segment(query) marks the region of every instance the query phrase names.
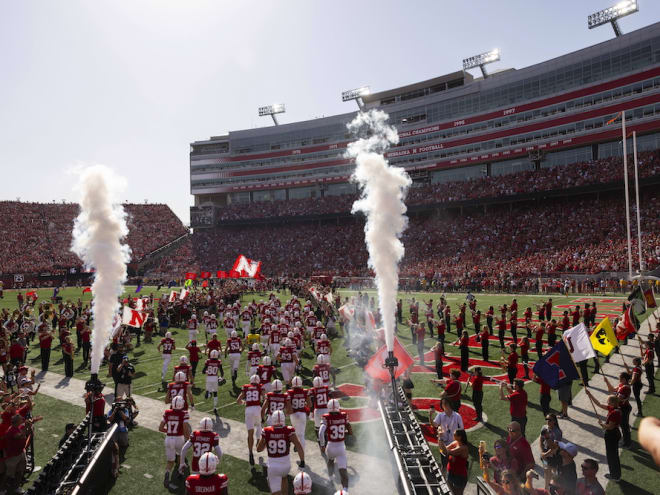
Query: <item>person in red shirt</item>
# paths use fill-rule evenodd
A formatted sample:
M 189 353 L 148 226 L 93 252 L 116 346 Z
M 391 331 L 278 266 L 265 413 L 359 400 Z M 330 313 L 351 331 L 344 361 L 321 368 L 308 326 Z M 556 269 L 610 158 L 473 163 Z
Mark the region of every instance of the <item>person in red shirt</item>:
M 523 337 L 520 342 L 519 346 L 521 354 L 521 360 L 523 363 L 523 368 L 525 373 L 524 379 L 530 379 L 529 372 L 529 354 L 528 354 L 530 346 L 529 340 L 527 337 Z
M 514 380 L 517 375 L 518 355 L 516 351 L 517 346 L 515 342 L 510 344 L 506 347 L 506 351 L 508 355 L 505 361 L 503 357 L 500 360 L 500 364 L 502 368 L 506 368 L 507 373 L 510 385 L 514 383 Z
M 620 481 L 621 475 L 621 468 L 618 448 L 618 444 L 621 437 L 620 431 L 620 427 L 622 416 L 619 406 L 619 401 L 617 395 L 609 395 L 607 398 L 607 404 L 605 405 L 596 400 L 591 391 L 587 388 L 584 390 L 591 400 L 593 404 L 607 411 L 607 416 L 605 422 L 599 419 L 598 421 L 604 433 L 607 460 L 609 468 L 609 473 L 604 476 L 609 479 L 615 481 Z
M 654 378 L 655 374 L 654 365 L 654 334 L 649 334 L 649 340 L 643 344 L 642 338 L 638 336 L 640 349 L 640 354 L 642 358 L 642 364 L 644 365 L 648 384 L 648 394 L 655 394 L 655 382 Z
M 523 435 L 520 424 L 513 420 L 508 427 L 509 434 L 507 438 L 507 442 L 512 459 L 516 459 L 517 469 L 516 473 L 519 479 L 524 479 L 525 473 L 529 470 L 534 468 L 535 462 L 531 447 Z
M 575 310 L 571 313 L 572 321 L 572 326 L 575 326 L 579 324 L 579 320 L 581 315 L 581 313 L 579 305 L 576 305 Z
M 268 481 L 271 493 L 275 495 L 282 495 L 288 493 L 288 481 L 287 477 L 291 469 L 291 463 L 289 454 L 291 442 L 295 446 L 300 460 L 299 465 L 303 469 L 305 465 L 304 458 L 304 450 L 295 433 L 295 429 L 290 426 L 286 426 L 286 420 L 284 412 L 277 410 L 271 416 L 271 420 L 272 426 L 268 426 L 263 430 L 263 434 L 257 445 L 257 451 L 261 452 L 266 448 L 268 456 L 268 467 L 267 471 Z
M 165 442 L 166 468 L 164 483 L 165 489 L 174 488 L 176 487 L 169 484 L 171 474 L 176 457 L 180 453 L 185 441 L 190 437 L 190 428 L 188 412 L 184 410 L 184 399 L 176 395 L 172 401 L 171 408 L 166 410 L 163 415 L 163 418 L 159 426 L 159 431 L 166 434 Z
M 162 352 L 163 364 L 161 372 L 161 379 L 164 390 L 166 387 L 166 382 L 167 370 L 172 357 L 172 353 L 176 348 L 175 342 L 172 338 L 171 332 L 166 332 L 165 336 L 158 345 L 157 348 L 158 352 Z
M 546 319 L 547 321 L 551 321 L 552 317 L 552 309 L 553 305 L 552 298 L 549 298 L 547 302 L 545 304 L 545 313 Z
M 556 332 L 557 328 L 557 322 L 553 319 L 550 323 L 546 325 L 546 328 L 548 336 L 547 341 L 548 339 L 548 346 L 550 347 L 554 347 L 556 340 L 557 336 Z
M 483 325 L 481 332 L 477 335 L 477 341 L 479 341 L 481 345 L 482 355 L 482 359 L 485 361 L 489 361 L 489 344 L 490 338 L 489 340 L 490 334 L 489 328 L 487 325 Z
M 444 387 L 444 390 L 440 398 L 447 398 L 451 403 L 452 409 L 455 411 L 459 411 L 461 402 L 461 397 L 462 387 L 459 379 L 461 374 L 460 370 L 454 368 L 450 372 L 450 378 L 443 380 L 430 379 L 432 383 L 437 383 Z
M 537 325 L 533 326 L 535 342 L 535 347 L 539 360 L 542 356 L 543 352 L 543 337 L 545 333 L 545 322 L 542 322 Z
M 254 432 L 256 428 L 257 441 L 261 436 L 261 420 L 262 398 L 262 389 L 260 383 L 260 379 L 258 375 L 252 375 L 250 378 L 250 383 L 243 385 L 242 390 L 237 399 L 237 403 L 241 405 L 245 404 L 245 420 L 248 436 L 249 461 L 250 465 L 254 465 L 253 447 L 254 443 Z
M 461 334 L 459 339 L 453 344 L 459 346 L 461 355 L 461 362 L 460 369 L 465 372 L 468 370 L 469 364 L 469 336 L 467 331 L 463 330 Z
M 188 477 L 185 482 L 186 490 L 186 495 L 194 495 L 198 494 L 211 495 L 228 495 L 228 477 L 224 474 L 216 474 L 215 471 L 219 462 L 218 457 L 211 452 L 207 452 L 200 457 L 199 464 L 199 474 L 193 474 Z
M 74 365 L 73 361 L 74 355 L 74 350 L 73 345 L 69 336 L 66 336 L 61 346 L 65 369 L 65 377 L 73 377 L 74 371 Z
M 464 429 L 459 429 L 454 432 L 453 438 L 455 440 L 446 446 L 440 437 L 438 437 L 438 446 L 442 454 L 448 456 L 447 471 L 447 482 L 451 490 L 454 495 L 463 495 L 466 484 L 467 486 L 468 474 L 467 467 L 469 455 L 467 437 L 466 433 Z
M 10 342 L 9 353 L 10 361 L 13 366 L 22 366 L 24 362 L 25 352 L 25 347 L 22 346 L 18 340 L 19 339 L 12 338 Z
M 482 373 L 481 367 L 476 367 L 469 372 L 470 376 L 467 382 L 471 385 L 473 392 L 472 399 L 476 413 L 476 417 L 474 419 L 478 422 L 483 422 L 483 408 L 482 404 L 483 398 L 483 385 L 485 378 Z
M 420 365 L 423 366 L 425 365 L 424 358 L 424 352 L 425 326 L 422 324 L 411 324 L 411 330 L 414 334 L 417 346 L 418 353 Z
M 562 333 L 570 328 L 570 320 L 568 311 L 564 311 L 563 313 L 561 325 Z
M 189 359 L 191 370 L 191 382 L 194 388 L 195 383 L 194 382 L 199 361 L 200 357 L 201 349 L 197 345 L 196 340 L 191 340 L 185 347 L 189 353 Z
M 89 361 L 91 346 L 91 330 L 89 326 L 83 321 L 82 327 L 79 332 L 80 344 L 81 349 L 82 347 L 83 363 L 83 367 L 87 367 Z
M 319 443 L 321 448 L 321 452 L 327 456 L 328 468 L 329 472 L 334 472 L 334 465 L 337 464 L 343 489 L 347 491 L 349 482 L 347 468 L 347 461 L 345 445 L 345 439 L 346 435 L 352 435 L 352 429 L 351 425 L 348 421 L 346 413 L 341 411 L 338 399 L 331 399 L 328 403 L 328 413 L 324 414 L 322 418 L 322 423 L 319 430 Z
M 606 376 L 604 376 L 604 380 L 609 392 L 616 395 L 619 401 L 619 408 L 621 412 L 621 427 L 623 439 L 623 447 L 628 448 L 632 445 L 630 423 L 630 415 L 632 408 L 629 401 L 632 390 L 631 391 L 630 381 L 631 377 L 628 372 L 621 372 L 619 376 L 619 384 L 615 387 L 610 383 Z
M 47 323 L 41 323 L 38 328 L 38 334 L 40 350 L 41 359 L 42 371 L 48 371 L 51 350 L 52 342 L 55 336 L 55 332 L 51 330 Z
M 516 422 L 520 426 L 523 437 L 525 434 L 525 428 L 527 421 L 526 411 L 528 400 L 526 391 L 524 391 L 524 381 L 521 379 L 516 379 L 513 391 L 505 382 L 500 382 L 500 400 L 508 400 L 510 403 L 510 414 L 512 422 Z M 509 395 L 505 395 L 505 389 L 508 394 Z
M 496 322 L 498 329 L 498 336 L 500 344 L 500 349 L 504 349 L 505 344 L 504 343 L 505 335 L 507 324 L 506 316 L 503 317 L 497 320 Z
M 214 451 L 218 459 L 222 459 L 222 450 L 219 444 L 219 435 L 213 430 L 213 420 L 209 417 L 204 417 L 200 422 L 200 429 L 193 432 L 182 448 L 179 458 L 179 473 L 183 474 L 185 468 L 187 450 L 192 448 L 193 455 L 192 459 L 191 468 L 191 473 L 200 473 L 200 468 L 199 464 L 202 454 L 209 452 Z
M 26 443 L 26 439 L 32 429 L 31 422 L 27 421 L 27 423 L 21 415 L 17 414 L 11 418 L 11 425 L 4 435 L 4 462 L 6 471 L 5 474 L 8 481 L 8 487 L 11 493 L 19 493 L 19 487 L 23 480 L 23 476 L 26 465 L 26 455 L 25 451 Z

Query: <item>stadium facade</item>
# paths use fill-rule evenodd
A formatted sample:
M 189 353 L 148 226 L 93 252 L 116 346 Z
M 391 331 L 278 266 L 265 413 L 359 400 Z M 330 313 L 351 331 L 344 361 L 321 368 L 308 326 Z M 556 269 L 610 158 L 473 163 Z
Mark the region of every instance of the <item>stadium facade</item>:
M 660 22 L 602 43 L 525 68 L 500 71 L 484 79 L 463 71 L 362 97 L 365 107 L 385 110 L 399 133 L 400 143 L 386 154 L 390 162 L 407 170 L 416 184 L 440 183 L 559 166 L 614 156 L 622 154 L 620 125 L 606 125 L 618 112 L 625 111 L 629 131 L 637 130 L 639 151 L 660 148 Z M 191 212 L 191 227 L 215 226 L 217 209 L 229 204 L 258 202 L 331 196 L 355 192 L 355 185 L 348 181 L 354 165 L 343 155 L 351 138 L 345 125 L 355 117 L 355 112 L 276 126 L 230 132 L 225 135 L 191 143 L 190 158 L 191 191 L 195 199 Z

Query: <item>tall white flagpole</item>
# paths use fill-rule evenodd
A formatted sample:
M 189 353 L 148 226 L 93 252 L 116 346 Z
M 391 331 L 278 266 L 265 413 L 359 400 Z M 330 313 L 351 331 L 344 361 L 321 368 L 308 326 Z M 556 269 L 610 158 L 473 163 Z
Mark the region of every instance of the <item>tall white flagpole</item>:
M 627 238 L 628 256 L 629 278 L 632 282 L 632 256 L 630 222 L 629 201 L 628 178 L 627 155 L 626 130 L 625 119 L 625 110 L 622 113 L 622 128 L 623 150 L 624 178 L 625 197 L 626 219 L 626 228 Z
M 634 166 L 635 179 L 636 199 L 636 210 L 637 228 L 638 246 L 639 268 L 639 274 L 642 275 L 643 266 L 642 253 L 641 234 L 641 230 L 639 190 L 638 169 L 637 143 L 636 140 L 636 131 L 633 131 L 633 144 Z

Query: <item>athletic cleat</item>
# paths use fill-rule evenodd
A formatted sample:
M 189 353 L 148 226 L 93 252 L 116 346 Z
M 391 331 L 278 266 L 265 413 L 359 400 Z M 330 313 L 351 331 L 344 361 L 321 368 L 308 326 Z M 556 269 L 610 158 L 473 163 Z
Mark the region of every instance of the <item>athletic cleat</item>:
M 251 466 L 254 466 L 255 464 L 254 457 L 252 452 L 250 452 L 249 455 L 249 462 Z
M 164 482 L 164 486 L 167 490 L 169 488 L 170 474 L 171 473 L 167 472 L 165 473 Z

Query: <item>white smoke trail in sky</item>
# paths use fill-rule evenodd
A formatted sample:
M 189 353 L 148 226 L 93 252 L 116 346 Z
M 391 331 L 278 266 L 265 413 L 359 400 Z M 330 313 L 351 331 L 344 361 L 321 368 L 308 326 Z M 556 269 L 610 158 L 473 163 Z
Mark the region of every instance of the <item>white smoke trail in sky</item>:
M 367 218 L 365 229 L 365 240 L 369 254 L 369 266 L 375 271 L 379 305 L 384 325 L 387 348 L 393 350 L 396 303 L 398 284 L 398 264 L 404 254 L 404 247 L 400 238 L 408 223 L 404 201 L 411 179 L 403 168 L 390 166 L 383 155 L 390 145 L 398 143 L 398 135 L 396 129 L 386 124 L 389 115 L 381 111 L 371 110 L 365 113 L 361 111 L 347 127 L 360 138 L 349 144 L 347 154 L 355 159 L 356 167 L 352 179 L 361 186 L 361 197 L 353 204 L 352 212 L 363 211 Z
M 91 364 L 91 373 L 97 373 L 102 361 L 104 348 L 109 340 L 113 327 L 113 319 L 119 308 L 118 298 L 123 292 L 123 285 L 127 277 L 126 265 L 130 259 L 130 247 L 120 242 L 128 233 L 124 209 L 117 201 L 118 193 L 125 188 L 125 180 L 101 164 L 82 169 L 77 187 L 80 193 L 80 212 L 74 223 L 72 249 L 83 261 L 86 267 L 95 269 L 94 281 L 91 287 L 93 295 L 92 307 L 93 315 Z

